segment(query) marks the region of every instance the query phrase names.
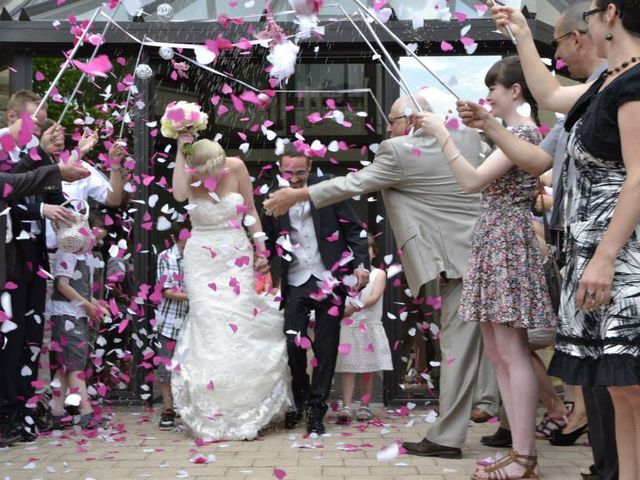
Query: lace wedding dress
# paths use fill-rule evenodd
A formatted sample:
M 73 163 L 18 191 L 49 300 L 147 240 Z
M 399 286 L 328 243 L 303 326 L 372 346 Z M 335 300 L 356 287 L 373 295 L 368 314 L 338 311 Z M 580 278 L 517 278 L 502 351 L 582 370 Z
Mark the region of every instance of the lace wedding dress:
M 189 209 L 192 225 L 192 231 L 184 252 L 185 285 L 189 300 L 189 312 L 177 341 L 173 358 L 172 390 L 176 407 L 184 422 L 197 437 L 214 440 L 239 440 L 255 438 L 259 430 L 288 408 L 290 387 L 282 313 L 278 311 L 271 297 L 264 297 L 255 293 L 252 247 L 242 225 L 244 207 L 242 194 L 231 193 L 223 196 L 217 204 L 207 198 L 191 198 Z

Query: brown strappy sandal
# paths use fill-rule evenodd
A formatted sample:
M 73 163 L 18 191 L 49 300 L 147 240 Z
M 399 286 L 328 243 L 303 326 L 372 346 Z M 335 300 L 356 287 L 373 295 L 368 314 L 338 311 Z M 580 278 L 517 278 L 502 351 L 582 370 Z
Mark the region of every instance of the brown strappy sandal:
M 474 474 L 471 480 L 519 480 L 523 479 L 532 480 L 538 480 L 539 477 L 535 471 L 538 463 L 538 459 L 537 455 L 522 455 L 512 449 L 505 457 L 498 460 L 485 468 L 484 471 L 487 475 L 486 477 L 479 477 Z M 526 469 L 519 477 L 511 476 L 505 472 L 505 467 L 515 462 Z

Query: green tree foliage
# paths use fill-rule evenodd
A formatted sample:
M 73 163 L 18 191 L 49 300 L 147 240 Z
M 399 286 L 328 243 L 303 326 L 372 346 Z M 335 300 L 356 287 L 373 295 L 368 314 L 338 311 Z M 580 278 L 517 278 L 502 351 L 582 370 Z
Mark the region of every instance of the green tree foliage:
M 79 127 L 73 124 L 75 120 L 89 117 L 96 120 L 111 121 L 117 130 L 120 126 L 120 122 L 112 115 L 116 109 L 115 104 L 121 104 L 126 100 L 127 92 L 118 92 L 117 85 L 127 73 L 131 73 L 132 66 L 127 62 L 124 66 L 111 59 L 114 67 L 107 77 L 93 79 L 85 77 L 71 105 L 62 121 L 62 125 L 69 134 Z M 63 57 L 34 57 L 33 62 L 33 90 L 40 95 L 44 95 L 60 70 L 64 61 Z M 53 99 L 53 93 L 48 102 L 48 117 L 54 121 L 58 120 L 76 85 L 83 72 L 73 67 L 68 67 L 57 84 L 57 91 L 62 97 L 62 101 Z M 103 95 L 110 85 L 112 96 L 105 101 L 110 105 L 106 110 L 100 108 L 105 102 Z M 96 124 L 87 125 L 91 128 L 96 128 Z

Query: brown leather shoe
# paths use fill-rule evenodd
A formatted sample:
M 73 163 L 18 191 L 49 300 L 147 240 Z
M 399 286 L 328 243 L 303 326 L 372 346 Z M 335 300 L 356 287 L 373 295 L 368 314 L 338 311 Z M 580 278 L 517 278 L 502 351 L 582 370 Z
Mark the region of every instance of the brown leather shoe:
M 445 446 L 434 443 L 425 438 L 420 442 L 405 442 L 401 445 L 407 452 L 408 454 L 421 456 L 445 458 L 454 459 L 458 459 L 462 458 L 462 453 L 460 448 L 450 447 Z
M 471 411 L 470 418 L 474 423 L 484 423 L 488 421 L 489 419 L 493 417 L 491 414 L 484 410 L 476 407 Z

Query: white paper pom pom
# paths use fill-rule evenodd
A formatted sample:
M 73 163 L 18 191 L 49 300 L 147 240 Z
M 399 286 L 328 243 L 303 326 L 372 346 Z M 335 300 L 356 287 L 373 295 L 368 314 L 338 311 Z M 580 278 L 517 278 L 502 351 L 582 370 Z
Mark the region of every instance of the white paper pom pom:
M 166 3 L 158 5 L 156 12 L 158 19 L 163 22 L 169 22 L 173 18 L 174 14 L 174 10 L 172 6 Z
M 171 60 L 174 56 L 174 52 L 172 48 L 167 46 L 160 47 L 159 54 L 164 60 Z
M 153 74 L 153 70 L 151 68 L 148 64 L 140 64 L 136 67 L 135 72 L 135 74 L 138 78 L 142 80 L 146 80 L 150 78 Z

